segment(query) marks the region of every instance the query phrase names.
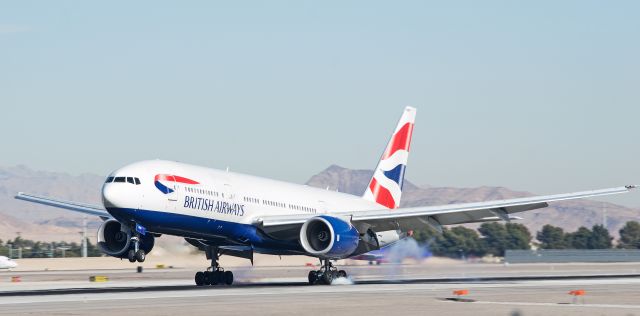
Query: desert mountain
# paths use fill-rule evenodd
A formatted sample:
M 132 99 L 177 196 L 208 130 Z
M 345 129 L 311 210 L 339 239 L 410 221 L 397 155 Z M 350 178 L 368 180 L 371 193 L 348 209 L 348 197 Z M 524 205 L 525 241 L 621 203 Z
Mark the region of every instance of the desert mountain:
M 60 240 L 75 241 L 81 238 L 78 232 L 81 230 L 82 216 L 81 214 L 51 207 L 43 206 L 14 199 L 15 194 L 21 191 L 68 200 L 79 201 L 100 205 L 100 188 L 104 178 L 99 176 L 87 174 L 76 176 L 60 173 L 40 171 L 35 171 L 24 166 L 6 168 L 0 168 L 0 239 L 14 238 L 19 231 L 24 238 L 48 241 L 56 241 Z M 88 220 L 89 229 L 88 233 L 89 237 L 94 237 L 96 229 L 100 221 L 96 218 L 89 215 Z

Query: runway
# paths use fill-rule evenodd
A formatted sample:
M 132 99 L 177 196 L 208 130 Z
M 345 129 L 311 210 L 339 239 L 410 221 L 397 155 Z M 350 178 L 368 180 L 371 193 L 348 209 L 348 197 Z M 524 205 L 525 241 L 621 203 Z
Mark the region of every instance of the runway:
M 38 313 L 72 315 L 95 313 L 110 315 L 136 314 L 147 315 L 203 314 L 230 315 L 299 315 L 303 313 L 341 315 L 365 314 L 370 315 L 424 314 L 499 315 L 640 315 L 640 275 L 634 273 L 640 266 L 636 264 L 566 265 L 507 265 L 467 264 L 453 267 L 434 267 L 418 265 L 347 267 L 352 272 L 354 285 L 308 286 L 304 281 L 305 267 L 268 267 L 234 271 L 238 276 L 238 284 L 230 287 L 196 287 L 191 285 L 193 272 L 188 269 L 151 270 L 139 274 L 128 270 L 21 272 L 22 283 L 7 283 L 5 277 L 12 274 L 0 274 L 0 314 L 23 315 Z M 110 282 L 90 284 L 85 277 L 96 272 L 110 277 Z M 467 302 L 448 300 L 456 295 L 451 292 L 461 289 L 468 290 Z M 575 300 L 567 292 L 578 289 L 584 290 L 586 295 Z

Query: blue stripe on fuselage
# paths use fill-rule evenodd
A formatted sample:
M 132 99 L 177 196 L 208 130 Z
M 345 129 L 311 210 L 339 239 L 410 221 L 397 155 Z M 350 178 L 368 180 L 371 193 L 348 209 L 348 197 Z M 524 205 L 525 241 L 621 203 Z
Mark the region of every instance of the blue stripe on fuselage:
M 256 226 L 194 216 L 158 211 L 145 210 L 126 208 L 107 208 L 107 211 L 115 218 L 123 223 L 133 221 L 144 226 L 150 231 L 156 233 L 176 235 L 185 237 L 196 238 L 225 238 L 237 243 L 252 245 L 254 248 L 271 249 L 282 254 L 305 253 L 297 242 L 293 241 L 285 241 L 273 239 L 254 227 Z
M 158 181 L 154 181 L 155 186 L 163 193 L 168 194 L 174 192 L 174 190 L 169 188 Z

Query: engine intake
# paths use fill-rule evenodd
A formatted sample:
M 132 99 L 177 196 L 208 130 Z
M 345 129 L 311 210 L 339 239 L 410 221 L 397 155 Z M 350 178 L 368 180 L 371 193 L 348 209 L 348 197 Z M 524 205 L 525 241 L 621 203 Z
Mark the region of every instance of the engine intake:
M 97 244 L 100 250 L 107 255 L 120 258 L 126 258 L 129 250 L 133 248 L 133 243 L 131 243 L 132 232 L 130 228 L 113 219 L 109 219 L 102 224 L 98 229 Z M 152 234 L 147 233 L 146 235 L 140 237 L 140 249 L 144 250 L 146 254 L 151 251 L 156 240 Z
M 311 218 L 304 223 L 300 231 L 300 241 L 303 249 L 312 255 L 323 258 L 334 259 L 340 259 L 345 258 L 354 253 L 359 243 L 359 233 L 350 223 L 338 218 L 324 215 Z

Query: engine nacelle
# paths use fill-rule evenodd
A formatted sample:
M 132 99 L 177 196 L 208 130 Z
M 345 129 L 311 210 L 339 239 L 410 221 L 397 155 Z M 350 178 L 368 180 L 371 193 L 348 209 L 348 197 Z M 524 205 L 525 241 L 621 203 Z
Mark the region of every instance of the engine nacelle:
M 300 232 L 300 239 L 302 247 L 310 254 L 318 257 L 330 259 L 340 259 L 345 258 L 354 253 L 359 244 L 359 231 L 348 222 L 338 218 L 324 215 L 311 218 L 304 223 Z
M 110 219 L 106 221 L 99 227 L 97 239 L 97 245 L 102 252 L 110 256 L 121 258 L 126 258 L 129 250 L 133 248 L 133 243 L 131 242 L 132 232 L 130 228 L 113 219 Z M 152 234 L 147 233 L 146 235 L 140 237 L 140 241 L 139 248 L 145 251 L 145 253 L 149 253 L 152 249 L 154 245 L 155 239 Z

